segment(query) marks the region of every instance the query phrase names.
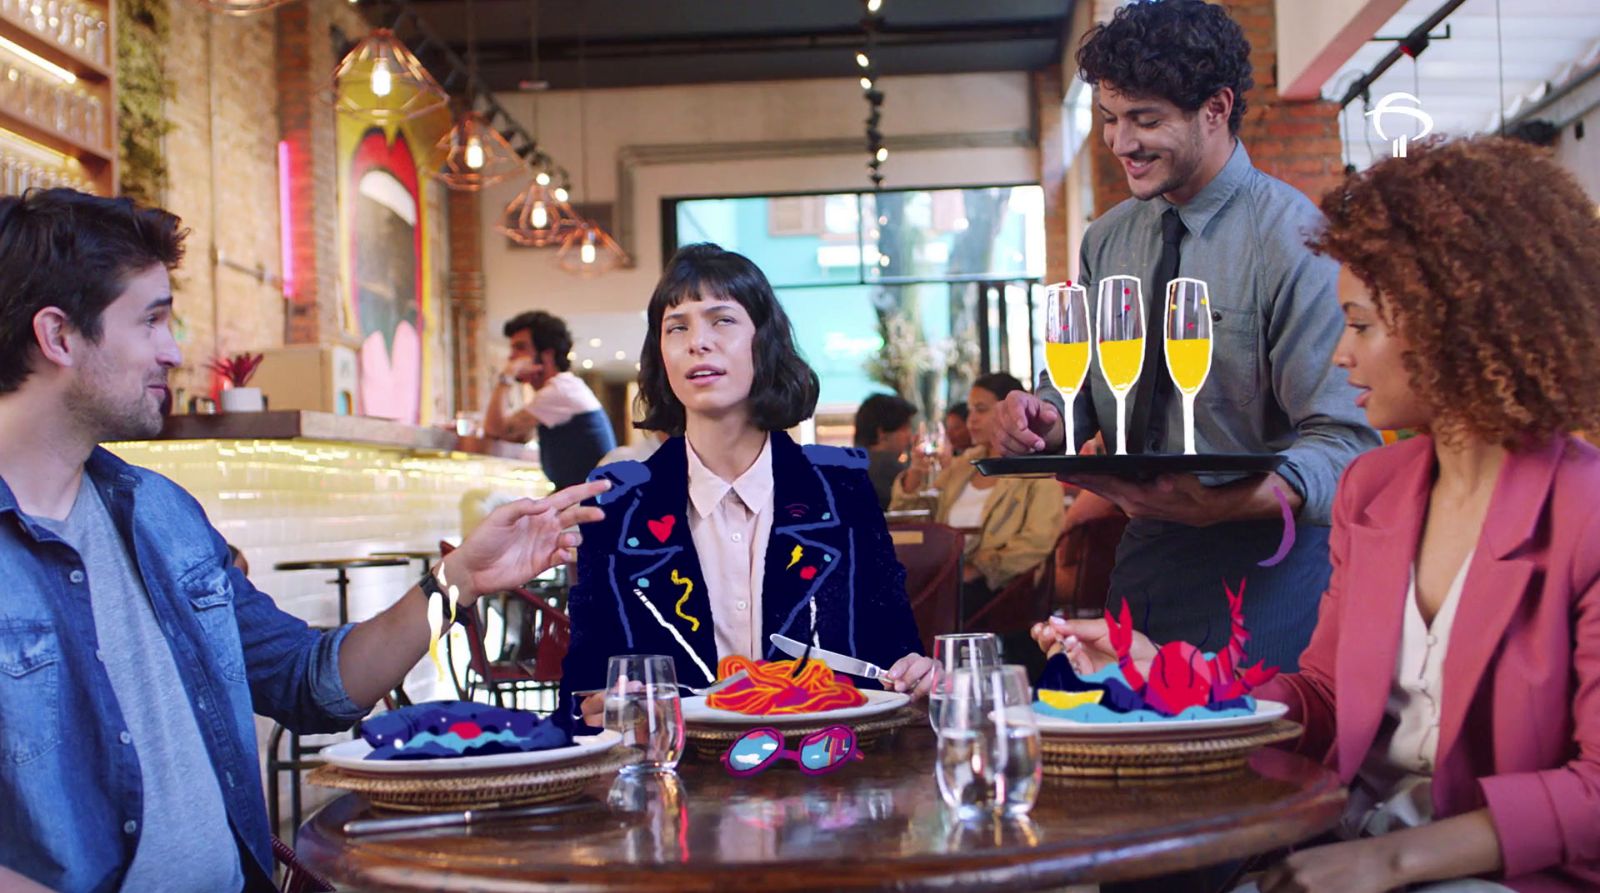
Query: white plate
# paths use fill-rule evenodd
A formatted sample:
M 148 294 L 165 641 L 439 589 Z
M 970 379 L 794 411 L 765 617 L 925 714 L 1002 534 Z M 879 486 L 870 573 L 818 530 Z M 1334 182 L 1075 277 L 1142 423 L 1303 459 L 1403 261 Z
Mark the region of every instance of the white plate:
M 868 702 L 860 706 L 815 712 L 767 715 L 751 715 L 709 707 L 704 696 L 695 696 L 682 699 L 682 711 L 685 722 L 703 725 L 738 726 L 771 726 L 778 727 L 819 722 L 831 722 L 863 719 L 889 713 L 910 702 L 909 694 L 884 690 L 861 689 Z
M 1268 725 L 1288 713 L 1288 707 L 1284 703 L 1257 699 L 1255 714 L 1199 719 L 1163 719 L 1140 722 L 1081 722 L 1035 712 L 1035 719 L 1040 732 L 1046 736 L 1080 738 L 1088 737 L 1103 738 L 1113 737 L 1150 738 L 1209 737 L 1223 733 L 1232 734 L 1255 727 Z
M 365 740 L 359 738 L 329 746 L 318 754 L 330 765 L 361 773 L 411 775 L 442 775 L 498 769 L 523 768 L 566 763 L 605 752 L 620 741 L 621 735 L 617 731 L 607 730 L 595 736 L 574 738 L 574 744 L 565 747 L 539 751 L 417 760 L 369 760 L 364 758 L 374 750 Z

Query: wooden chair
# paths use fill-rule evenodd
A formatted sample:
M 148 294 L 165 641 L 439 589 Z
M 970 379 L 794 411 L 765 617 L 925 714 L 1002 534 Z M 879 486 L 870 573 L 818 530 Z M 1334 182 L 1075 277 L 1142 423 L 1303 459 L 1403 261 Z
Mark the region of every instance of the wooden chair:
M 332 883 L 303 864 L 290 847 L 275 835 L 271 838 L 276 863 L 284 868 L 284 875 L 279 889 L 281 893 L 333 893 L 336 889 Z
M 1026 635 L 1031 626 L 1050 614 L 1055 598 L 1055 568 L 1058 556 L 1068 535 L 1064 532 L 1042 562 L 1034 568 L 1015 577 L 988 602 L 966 619 L 965 627 L 974 631 L 993 632 L 1000 635 Z
M 907 570 L 906 588 L 925 652 L 931 655 L 934 636 L 961 631 L 961 583 L 963 559 L 964 534 L 955 528 L 931 522 L 914 522 L 892 524 L 890 531 L 897 557 Z
M 1105 605 L 1109 590 L 1110 575 L 1115 562 L 1115 552 L 1129 519 L 1120 514 L 1112 517 L 1095 518 L 1077 526 L 1067 533 L 1058 551 L 1055 569 L 1055 590 L 1058 600 L 1054 606 L 1063 609 L 1069 616 L 1098 615 Z

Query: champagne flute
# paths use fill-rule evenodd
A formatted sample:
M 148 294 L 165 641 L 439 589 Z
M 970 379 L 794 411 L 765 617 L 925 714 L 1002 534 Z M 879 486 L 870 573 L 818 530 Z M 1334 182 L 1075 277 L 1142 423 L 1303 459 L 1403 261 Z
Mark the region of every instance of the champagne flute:
M 1082 286 L 1069 283 L 1057 283 L 1046 287 L 1046 330 L 1045 359 L 1051 382 L 1064 399 L 1064 453 L 1074 455 L 1076 448 L 1073 408 L 1076 395 L 1083 385 L 1089 367 L 1091 334 L 1088 315 L 1086 291 Z
M 1099 281 L 1097 306 L 1099 366 L 1115 398 L 1117 415 L 1116 455 L 1126 455 L 1126 398 L 1140 377 L 1144 351 L 1145 325 L 1141 280 L 1130 275 L 1113 275 Z
M 1180 277 L 1170 281 L 1167 288 L 1167 310 L 1165 330 L 1165 354 L 1169 373 L 1182 398 L 1185 454 L 1196 455 L 1194 433 L 1194 408 L 1196 395 L 1208 377 L 1212 356 L 1212 322 L 1207 283 L 1196 279 Z

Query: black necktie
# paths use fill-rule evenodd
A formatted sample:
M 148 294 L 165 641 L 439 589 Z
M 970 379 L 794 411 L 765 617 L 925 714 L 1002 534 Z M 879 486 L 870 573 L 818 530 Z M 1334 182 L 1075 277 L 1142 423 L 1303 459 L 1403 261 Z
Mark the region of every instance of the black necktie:
M 1152 443 L 1150 424 L 1152 419 L 1162 419 L 1172 384 L 1164 363 L 1164 343 L 1167 285 L 1178 273 L 1180 244 L 1186 232 L 1177 208 L 1170 208 L 1162 215 L 1162 249 L 1154 273 L 1151 293 L 1146 296 L 1144 363 L 1136 389 L 1127 445 L 1130 452 L 1139 453 L 1151 451 L 1160 444 Z

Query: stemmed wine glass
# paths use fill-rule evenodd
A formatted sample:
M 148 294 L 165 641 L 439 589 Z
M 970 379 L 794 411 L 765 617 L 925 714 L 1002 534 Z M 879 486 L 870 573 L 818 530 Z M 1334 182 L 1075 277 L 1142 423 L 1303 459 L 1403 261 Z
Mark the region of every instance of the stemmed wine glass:
M 931 482 L 936 480 L 941 472 L 941 462 L 945 433 L 942 423 L 936 422 L 930 423 L 924 422 L 921 426 L 918 449 L 929 459 L 928 481 L 930 489 L 934 489 Z
M 1196 279 L 1180 277 L 1171 280 L 1167 287 L 1167 309 L 1165 331 L 1165 352 L 1168 371 L 1182 398 L 1185 454 L 1196 455 L 1194 432 L 1194 411 L 1195 397 L 1208 376 L 1212 357 L 1212 322 L 1207 283 Z
M 1140 377 L 1144 351 L 1145 323 L 1141 281 L 1137 277 L 1129 275 L 1113 275 L 1099 281 L 1097 309 L 1099 366 L 1116 401 L 1117 420 L 1116 455 L 1126 455 L 1126 398 Z
M 1045 359 L 1051 382 L 1064 399 L 1064 452 L 1073 456 L 1076 448 L 1073 407 L 1076 395 L 1083 385 L 1089 365 L 1091 334 L 1088 315 L 1086 291 L 1082 286 L 1069 283 L 1056 283 L 1046 287 L 1046 332 Z

